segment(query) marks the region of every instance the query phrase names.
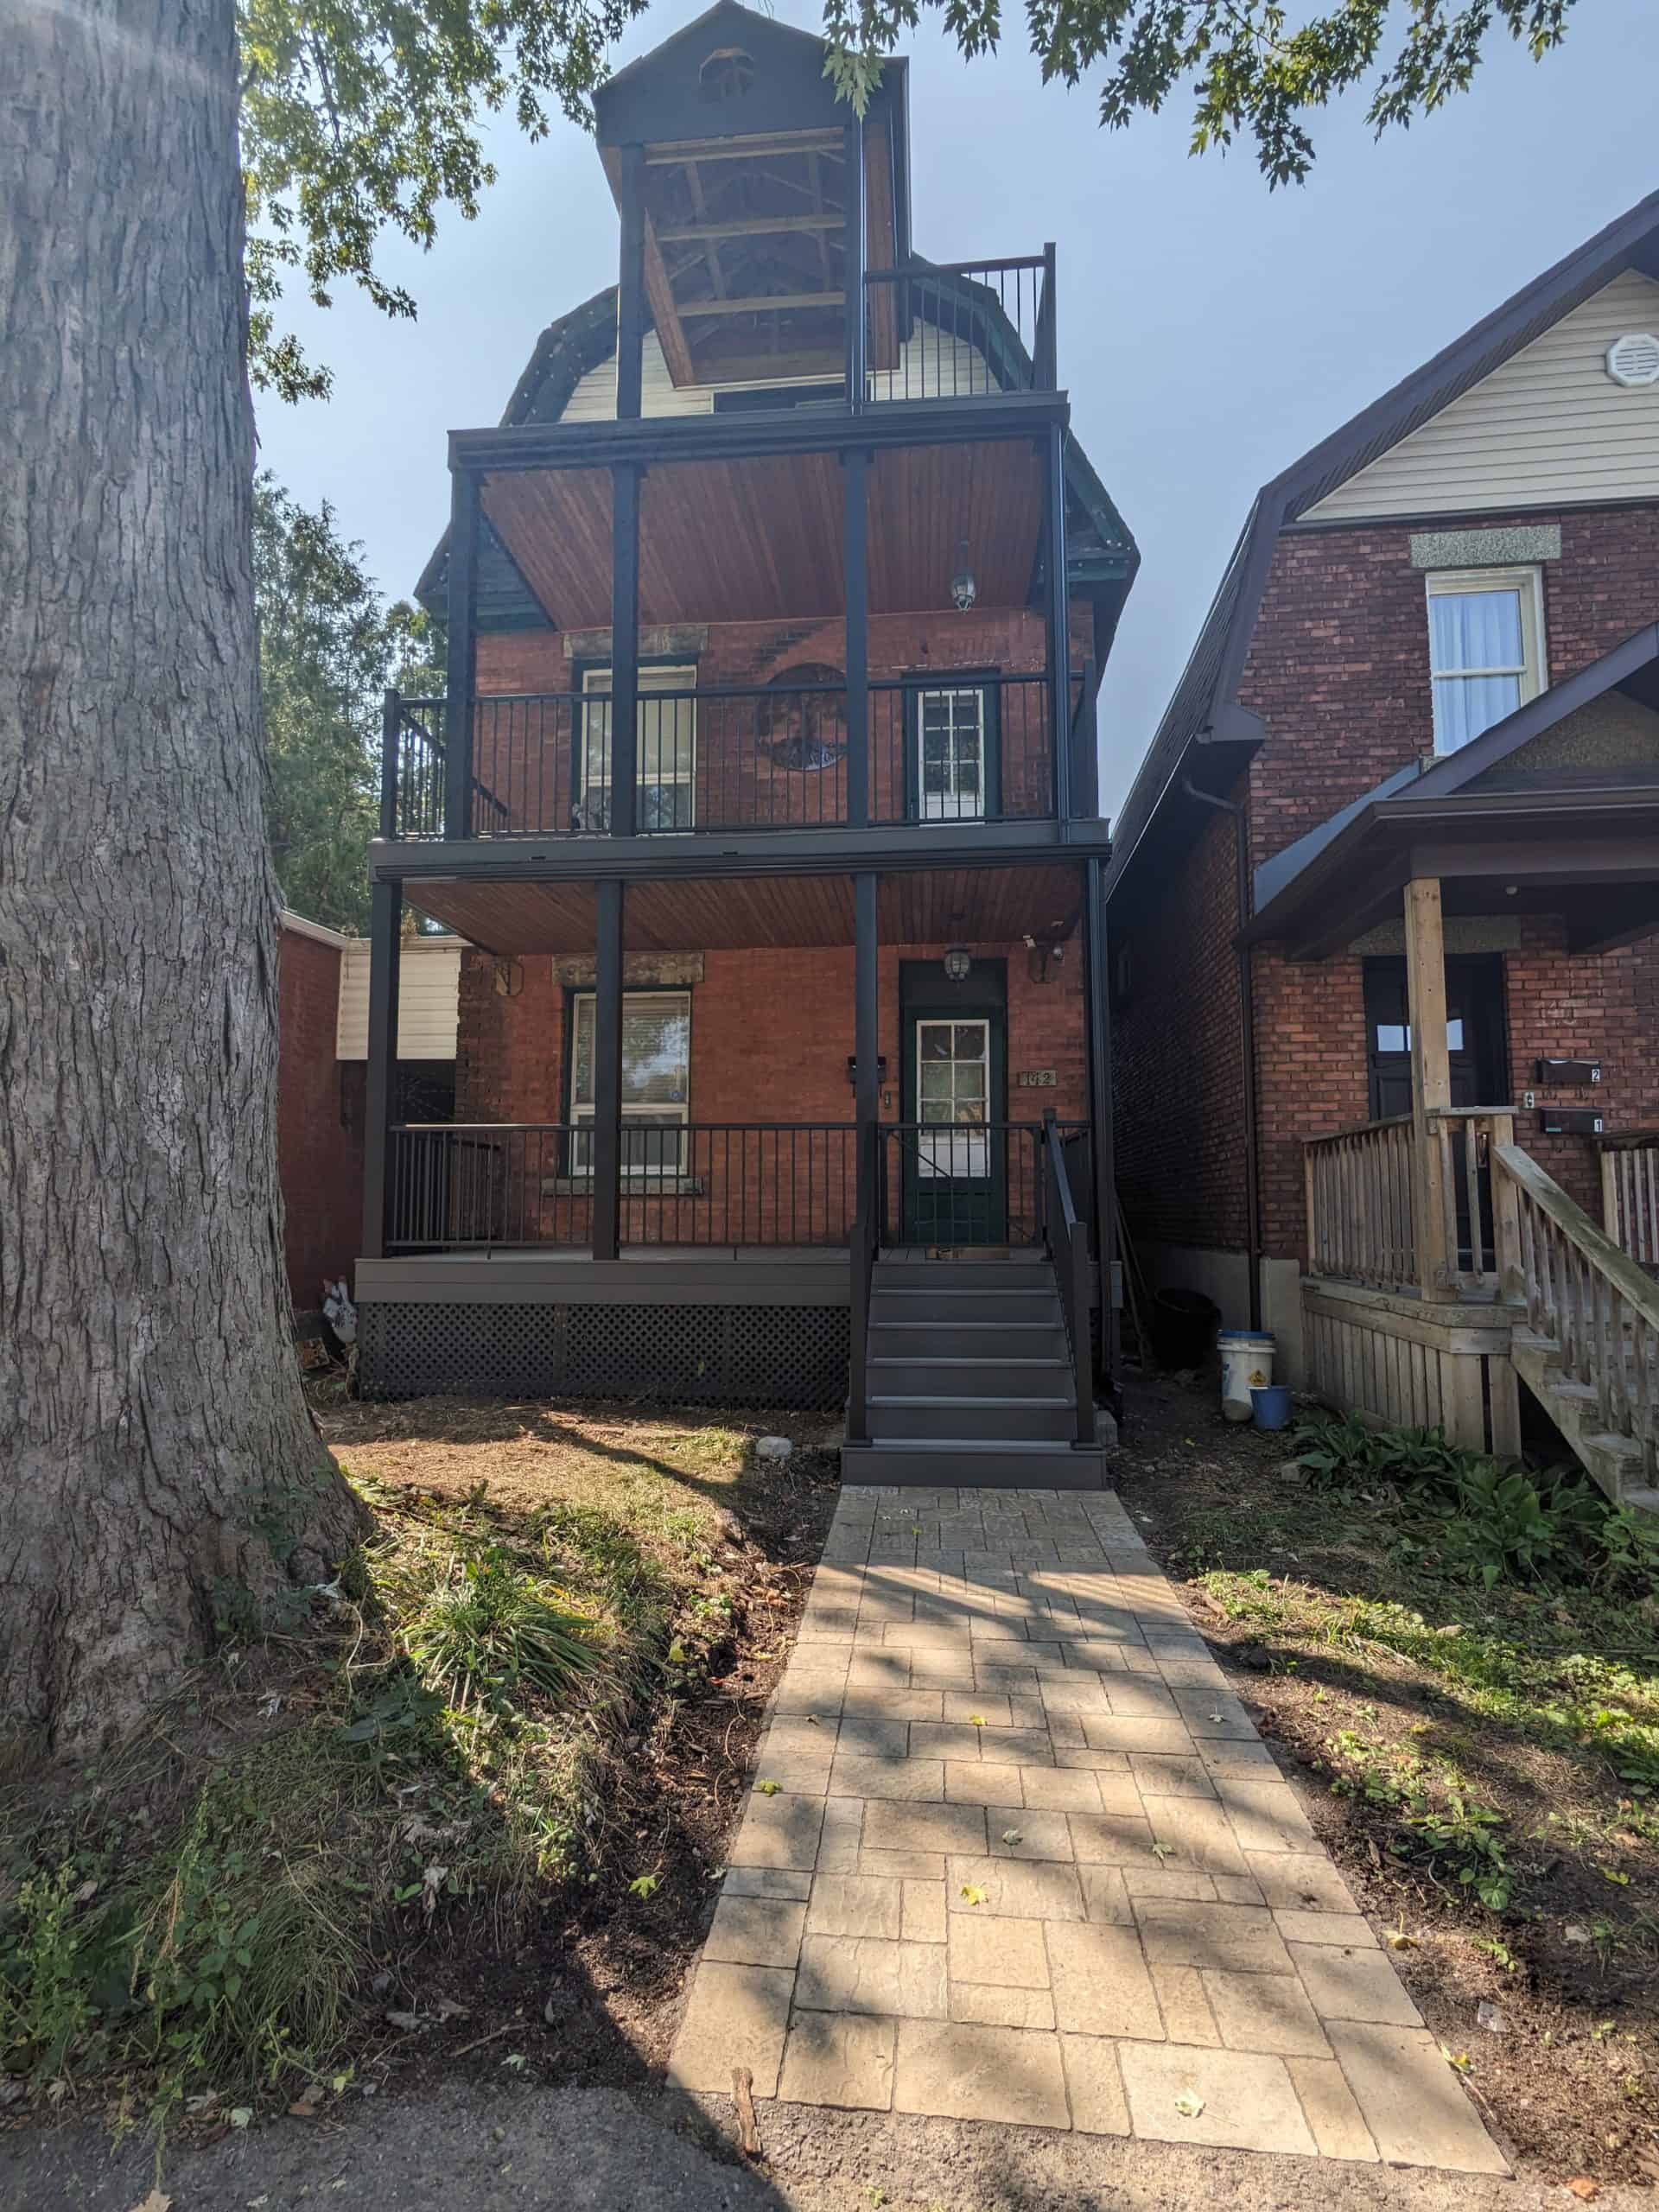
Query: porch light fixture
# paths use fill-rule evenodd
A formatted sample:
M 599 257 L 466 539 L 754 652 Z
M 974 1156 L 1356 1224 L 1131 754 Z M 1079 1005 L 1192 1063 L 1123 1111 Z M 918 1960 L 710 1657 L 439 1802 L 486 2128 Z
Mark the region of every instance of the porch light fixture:
M 959 983 L 967 978 L 972 968 L 972 957 L 966 947 L 957 945 L 948 949 L 944 958 L 944 973 L 950 981 Z
M 957 569 L 950 582 L 951 596 L 957 610 L 963 613 L 969 612 L 976 603 L 977 594 L 976 579 L 969 565 L 968 542 L 965 537 L 959 541 Z

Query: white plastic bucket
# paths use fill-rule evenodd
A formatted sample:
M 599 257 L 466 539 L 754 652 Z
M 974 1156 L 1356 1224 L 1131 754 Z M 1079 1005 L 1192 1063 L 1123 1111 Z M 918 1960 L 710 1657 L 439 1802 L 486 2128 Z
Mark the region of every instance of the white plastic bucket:
M 1268 1332 L 1219 1331 L 1217 1341 L 1222 1363 L 1222 1410 L 1226 1420 L 1240 1423 L 1250 1421 L 1253 1414 L 1252 1389 L 1271 1384 L 1276 1340 Z

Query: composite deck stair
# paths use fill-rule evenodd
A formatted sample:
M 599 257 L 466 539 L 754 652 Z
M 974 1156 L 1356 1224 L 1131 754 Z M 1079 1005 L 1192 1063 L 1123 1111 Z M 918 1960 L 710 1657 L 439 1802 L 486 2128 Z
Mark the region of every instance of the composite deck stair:
M 929 1260 L 894 1255 L 876 1261 L 872 1284 L 868 1342 L 868 1442 L 843 1446 L 842 1475 L 846 1482 L 927 1487 L 1001 1486 L 1065 1490 L 1106 1488 L 1106 1441 L 1079 1444 L 1071 1350 L 1055 1270 L 1046 1256 Z

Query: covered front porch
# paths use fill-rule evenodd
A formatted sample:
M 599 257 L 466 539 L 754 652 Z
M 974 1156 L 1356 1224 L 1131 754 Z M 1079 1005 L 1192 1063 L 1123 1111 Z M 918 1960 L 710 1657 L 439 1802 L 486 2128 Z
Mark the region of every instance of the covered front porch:
M 1308 1136 L 1302 1145 L 1306 1227 L 1302 1305 L 1306 1377 L 1319 1394 L 1383 1425 L 1442 1427 L 1453 1442 L 1503 1455 L 1519 1453 L 1524 1436 L 1522 1382 L 1609 1493 L 1659 1507 L 1659 1140 L 1651 1095 L 1659 1074 L 1631 946 L 1659 929 L 1659 771 L 1643 759 L 1560 761 L 1521 750 L 1605 695 L 1650 690 L 1655 639 L 1643 639 L 1422 773 L 1401 775 L 1257 871 L 1254 942 L 1278 946 L 1292 963 L 1342 958 L 1360 969 L 1371 1119 Z

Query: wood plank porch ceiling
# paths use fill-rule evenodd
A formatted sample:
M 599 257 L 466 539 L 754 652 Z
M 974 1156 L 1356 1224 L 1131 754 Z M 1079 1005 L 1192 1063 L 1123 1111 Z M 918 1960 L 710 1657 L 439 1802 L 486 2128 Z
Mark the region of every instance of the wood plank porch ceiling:
M 842 473 L 831 453 L 658 466 L 644 476 L 640 537 L 641 620 L 648 624 L 831 618 L 844 612 L 842 550 Z M 1043 463 L 1033 446 L 1020 439 L 880 450 L 870 474 L 868 543 L 870 611 L 884 614 L 945 609 L 964 542 L 984 607 L 1021 607 L 1029 599 L 1044 520 Z M 607 627 L 611 619 L 611 480 L 606 469 L 512 472 L 485 478 L 483 506 L 556 628 Z
M 855 935 L 853 881 L 848 875 L 680 879 L 629 885 L 625 906 L 625 942 L 631 951 L 850 945 Z M 1070 864 L 916 871 L 882 877 L 878 893 L 878 933 L 885 944 L 1008 944 L 1029 932 L 1053 939 L 1074 929 L 1082 903 L 1079 871 Z M 410 901 L 488 951 L 501 954 L 589 954 L 596 942 L 596 901 L 592 882 L 470 880 L 407 885 Z

